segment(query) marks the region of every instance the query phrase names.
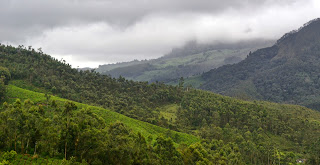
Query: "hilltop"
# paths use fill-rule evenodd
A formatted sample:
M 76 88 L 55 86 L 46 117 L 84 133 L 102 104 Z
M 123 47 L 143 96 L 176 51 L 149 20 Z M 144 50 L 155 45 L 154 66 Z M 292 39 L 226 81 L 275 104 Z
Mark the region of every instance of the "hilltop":
M 236 64 L 223 66 L 205 73 L 201 76 L 202 84 L 201 89 L 213 91 L 222 94 L 250 100 L 254 99 L 267 100 L 277 102 L 303 105 L 315 109 L 320 109 L 320 83 L 318 74 L 320 70 L 320 22 L 318 18 L 307 23 L 299 29 L 286 34 L 280 39 L 273 46 L 261 49 L 249 54 L 246 59 Z

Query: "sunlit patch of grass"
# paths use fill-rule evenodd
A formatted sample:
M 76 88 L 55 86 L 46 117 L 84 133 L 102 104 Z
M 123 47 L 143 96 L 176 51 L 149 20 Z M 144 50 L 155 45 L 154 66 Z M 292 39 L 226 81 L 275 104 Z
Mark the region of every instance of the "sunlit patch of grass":
M 177 118 L 176 114 L 179 107 L 179 106 L 175 104 L 170 104 L 172 105 L 163 106 L 165 107 L 160 108 L 160 116 L 163 117 L 169 121 L 169 122 L 174 123 L 176 122 L 176 118 Z

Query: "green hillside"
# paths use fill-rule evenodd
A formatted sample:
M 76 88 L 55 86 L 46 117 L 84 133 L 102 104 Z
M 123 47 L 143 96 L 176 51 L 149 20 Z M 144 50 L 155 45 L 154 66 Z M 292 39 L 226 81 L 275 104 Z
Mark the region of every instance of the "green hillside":
M 128 117 L 110 110 L 95 106 L 91 106 L 83 103 L 73 102 L 79 109 L 89 109 L 104 119 L 107 124 L 113 123 L 117 121 L 121 121 L 123 123 L 129 128 L 136 132 L 140 132 L 144 137 L 152 136 L 154 140 L 159 134 L 167 135 L 173 139 L 175 143 L 180 144 L 182 143 L 190 145 L 199 141 L 197 137 L 183 133 L 173 131 L 160 127 L 141 121 L 134 119 Z M 17 87 L 13 85 L 9 85 L 8 87 L 7 98 L 9 99 L 5 100 L 9 103 L 13 103 L 17 100 L 15 99 L 19 99 L 23 102 L 28 99 L 32 100 L 36 104 L 47 104 L 47 99 L 44 93 L 35 92 Z M 72 102 L 72 101 L 55 96 L 51 96 L 49 101 L 55 100 L 59 106 L 63 106 L 65 102 Z
M 309 164 L 319 164 L 320 132 L 320 113 L 304 107 L 266 102 L 250 102 L 191 88 L 185 86 L 182 78 L 176 86 L 165 85 L 159 82 L 153 83 L 129 81 L 122 77 L 117 79 L 91 71 L 80 71 L 73 69 L 63 61 L 59 61 L 43 53 L 21 47 L 4 46 L 0 45 L 0 65 L 10 73 L 10 80 L 7 72 L 1 72 L 0 84 L 3 90 L 1 101 L 8 100 L 3 105 L 0 111 L 0 148 L 3 152 L 13 150 L 21 154 L 37 155 L 41 158 L 46 157 L 62 160 L 64 157 L 68 161 L 85 162 L 91 164 L 257 164 L 294 164 L 297 159 L 307 159 Z M 9 81 L 9 85 L 5 85 L 4 81 Z M 160 132 L 164 136 L 157 136 Z
M 223 66 L 205 73 L 201 77 L 203 81 L 200 87 L 202 89 L 208 90 L 222 94 L 250 100 L 256 99 L 282 103 L 295 104 L 306 106 L 315 109 L 320 110 L 320 80 L 319 82 L 320 63 L 319 59 L 320 53 L 320 19 L 315 19 L 306 24 L 298 30 L 285 34 L 274 46 L 258 50 L 252 53 L 244 60 L 237 64 Z
M 77 160 L 71 157 L 70 160 L 61 162 L 62 154 L 56 153 L 54 148 L 60 145 L 59 141 L 63 142 L 65 137 L 71 136 L 70 143 L 75 139 L 75 143 L 68 144 L 79 149 L 75 150 L 68 150 L 68 154 L 81 156 L 76 153 L 82 151 L 81 158 L 90 164 L 99 164 L 104 162 L 126 164 L 132 161 L 137 163 L 148 164 L 152 162 L 156 164 L 162 162 L 161 157 L 157 158 L 152 158 L 148 156 L 160 155 L 156 147 L 171 147 L 171 154 L 178 153 L 174 148 L 183 145 L 190 145 L 200 141 L 197 137 L 183 133 L 173 131 L 141 121 L 133 119 L 109 110 L 94 106 L 75 102 L 57 97 L 20 88 L 13 85 L 7 85 L 6 101 L 0 109 L 0 126 L 4 132 L 1 132 L 0 137 L 2 139 L 1 148 L 9 149 L 13 141 L 7 138 L 15 137 L 14 150 L 20 153 L 7 159 L 6 152 L 0 154 L 0 162 L 22 163 L 35 164 L 49 162 L 54 162 L 62 164 L 67 164 Z M 64 120 L 63 114 L 72 117 L 66 119 L 68 124 L 69 119 L 72 126 L 69 129 L 69 135 L 64 135 L 64 126 L 59 124 Z M 118 160 L 113 160 L 108 157 L 103 158 L 99 158 L 99 154 L 117 154 L 117 152 L 124 152 L 117 155 L 127 157 L 121 157 L 113 156 Z M 103 145 L 103 143 L 110 145 L 117 145 L 117 150 L 99 149 L 99 145 Z M 103 133 L 115 134 L 111 143 L 104 140 Z M 20 154 L 24 153 L 36 153 L 34 146 L 38 145 L 37 150 L 41 156 L 35 155 L 27 157 Z M 72 108 L 70 113 L 65 114 L 69 106 Z M 96 147 L 88 151 L 85 147 L 93 147 L 92 144 Z M 136 155 L 142 152 L 148 152 L 147 155 Z M 46 160 L 49 155 L 52 158 L 55 154 L 55 159 Z M 145 147 L 152 148 L 153 145 L 156 148 L 149 151 Z M 83 124 L 89 124 L 91 127 L 82 127 Z M 173 159 L 164 162 L 173 162 L 178 160 Z M 12 125 L 13 121 L 19 123 L 19 125 Z M 99 151 L 98 155 L 93 153 L 93 150 Z M 112 138 L 111 135 L 106 135 L 106 139 Z M 134 145 L 140 145 L 135 148 L 130 148 Z M 42 144 L 49 145 L 49 148 L 41 145 Z M 167 144 L 157 144 L 163 141 Z M 163 136 L 171 138 L 166 140 Z M 16 135 L 13 131 L 14 130 L 18 131 Z M 94 143 L 100 143 L 97 147 Z M 132 155 L 121 155 L 123 154 L 134 154 Z M 131 158 L 138 159 L 134 161 Z M 118 131 L 125 131 L 123 133 Z
M 248 53 L 262 47 L 271 45 L 272 41 L 262 41 L 258 40 L 258 41 L 241 44 L 242 43 L 215 45 L 205 45 L 191 42 L 185 45 L 184 47 L 175 49 L 170 53 L 157 59 L 140 61 L 136 60 L 131 62 L 117 63 L 119 64 L 100 65 L 96 70 L 97 72 L 115 77 L 123 76 L 127 79 L 138 81 L 148 81 L 150 82 L 161 81 L 169 83 L 178 79 L 181 77 L 188 77 L 200 74 L 223 65 L 237 63 L 246 57 Z M 194 84 L 197 86 L 201 84 Z

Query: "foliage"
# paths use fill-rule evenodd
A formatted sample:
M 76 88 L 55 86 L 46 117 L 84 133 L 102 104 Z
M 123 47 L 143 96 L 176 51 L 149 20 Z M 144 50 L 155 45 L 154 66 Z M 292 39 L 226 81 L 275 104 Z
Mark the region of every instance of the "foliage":
M 188 77 L 198 75 L 211 69 L 219 67 L 226 64 L 231 64 L 240 62 L 251 51 L 256 50 L 256 48 L 262 47 L 270 44 L 273 41 L 263 41 L 249 41 L 248 43 L 242 42 L 243 43 L 209 45 L 196 43 L 197 42 L 190 42 L 181 48 L 174 49 L 168 54 L 162 57 L 156 59 L 139 61 L 137 60 L 115 64 L 101 65 L 96 69 L 97 72 L 114 77 L 124 76 L 127 79 L 131 79 L 137 81 L 147 81 L 152 82 L 161 81 L 167 83 L 171 83 L 179 80 L 180 77 Z M 198 83 L 193 85 L 196 86 L 201 85 Z
M 223 140 L 223 145 L 232 145 L 238 148 L 237 154 L 241 153 L 242 157 L 240 160 L 250 164 L 266 164 L 272 161 L 278 161 L 274 155 L 275 150 L 282 153 L 281 162 L 290 162 L 294 163 L 295 159 L 305 152 L 311 152 L 304 149 L 313 145 L 314 141 L 320 137 L 319 113 L 305 108 L 289 105 L 282 105 L 265 102 L 257 102 L 253 103 L 234 99 L 199 90 L 192 90 L 185 94 L 182 99 L 181 106 L 178 110 L 177 115 L 177 127 L 186 129 L 184 131 L 193 130 L 198 130 L 196 133 L 204 139 L 213 140 Z
M 320 71 L 320 63 L 319 59 L 320 49 L 319 34 L 320 24 L 320 20 L 318 19 L 306 25 L 298 31 L 284 37 L 271 47 L 261 49 L 248 55 L 246 59 L 237 64 L 231 65 L 226 65 L 203 74 L 201 78 L 205 81 L 200 88 L 231 96 L 248 99 L 259 99 L 282 103 L 286 103 L 303 105 L 315 109 L 320 110 L 320 87 L 319 89 L 320 83 L 318 74 Z
M 72 69 L 69 64 L 65 64 L 65 61 L 60 61 L 42 53 L 43 52 L 37 52 L 30 47 L 28 49 L 21 46 L 17 48 L 9 46 L 0 45 L 0 65 L 6 67 L 10 70 L 12 79 L 26 81 L 26 84 L 31 84 L 50 93 L 57 95 L 61 97 L 84 103 L 89 103 L 95 105 L 100 105 L 133 118 L 149 122 L 157 125 L 157 121 L 160 117 L 159 112 L 155 112 L 155 107 L 174 103 L 179 101 L 181 92 L 177 91 L 176 87 L 166 85 L 162 83 L 155 83 L 149 84 L 146 82 L 137 82 L 129 81 L 120 76 L 117 80 L 108 76 L 104 76 L 92 71 L 77 71 L 76 69 Z M 24 83 L 18 83 L 17 85 L 24 87 Z M 170 124 L 162 122 L 164 127 Z
M 23 104 L 19 99 L 13 104 L 5 104 L 0 114 L 1 121 L 0 126 L 1 132 L 0 137 L 1 141 L 0 148 L 7 150 L 15 150 L 2 155 L 4 162 L 13 160 L 15 156 L 16 152 L 35 155 L 39 153 L 41 156 L 60 157 L 65 157 L 66 160 L 61 163 L 69 164 L 73 162 L 81 162 L 83 160 L 90 164 L 156 164 L 164 161 L 168 164 L 175 164 L 181 160 L 180 152 L 176 149 L 172 140 L 159 136 L 155 141 L 154 146 L 140 133 L 136 133 L 120 122 L 115 122 L 107 126 L 102 118 L 89 109 L 83 109 L 77 110 L 78 107 L 72 102 L 65 102 L 64 107 L 56 106 L 50 106 L 47 110 L 41 105 L 37 105 L 29 100 L 25 100 Z M 167 159 L 172 156 L 173 155 L 172 159 Z
M 122 77 L 117 79 L 102 75 L 92 71 L 78 71 L 61 61 L 56 60 L 47 55 L 20 47 L 0 46 L 0 64 L 6 66 L 11 72 L 14 84 L 32 90 L 36 89 L 45 93 L 39 93 L 22 89 L 13 85 L 8 86 L 7 99 L 8 103 L 4 103 L 1 112 L 0 129 L 1 149 L 6 151 L 13 150 L 22 153 L 38 154 L 45 156 L 64 158 L 69 161 L 82 162 L 83 158 L 89 164 L 212 164 L 275 164 L 294 163 L 297 158 L 313 158 L 318 148 L 314 143 L 320 136 L 320 113 L 300 106 L 276 104 L 267 102 L 248 102 L 186 87 L 182 78 L 179 86 L 171 86 L 160 83 L 135 82 L 126 80 Z M 62 98 L 66 98 L 83 103 L 72 102 Z M 201 143 L 194 135 L 198 136 L 202 139 Z M 137 119 L 147 121 L 148 123 L 136 120 Z M 161 132 L 164 137 L 158 136 Z M 98 106 L 90 106 L 85 103 Z
M 145 122 L 130 118 L 121 114 L 102 108 L 95 106 L 91 106 L 83 103 L 73 102 L 79 109 L 89 109 L 91 110 L 103 119 L 106 124 L 113 123 L 119 121 L 123 122 L 128 127 L 136 132 L 140 132 L 146 137 L 150 136 L 154 141 L 158 134 L 164 134 L 173 139 L 177 143 L 183 143 L 190 144 L 200 141 L 197 137 L 187 134 L 179 132 L 174 131 L 170 131 L 170 134 L 168 134 L 168 129 L 153 125 Z M 8 85 L 8 97 L 12 99 L 6 100 L 10 103 L 14 103 L 16 100 L 18 98 L 24 101 L 29 99 L 38 105 L 43 105 L 41 106 L 47 107 L 47 105 L 54 107 L 58 106 L 63 107 L 65 102 L 71 101 L 69 100 L 60 98 L 55 96 L 51 96 L 50 99 L 49 104 L 47 104 L 47 99 L 43 93 L 34 92 L 11 85 Z
M 6 93 L 6 84 L 7 86 L 10 79 L 11 79 L 11 75 L 8 69 L 4 67 L 1 67 L 0 65 L 0 101 L 3 100 L 4 97 Z
M 16 157 L 17 153 L 14 151 L 10 151 L 10 152 L 8 151 L 6 152 L 5 152 L 1 154 L 1 158 L 0 160 L 2 160 L 0 163 L 1 165 L 5 165 L 10 163 L 8 162 L 14 160 L 14 158 Z
M 11 76 L 10 72 L 7 68 L 3 67 L 0 66 L 0 75 L 1 79 L 3 79 L 5 85 L 8 85 L 8 83 L 11 78 Z
M 5 84 L 2 77 L 1 79 L 0 77 L 0 101 L 2 101 L 4 97 L 5 96 L 7 91 L 6 88 Z

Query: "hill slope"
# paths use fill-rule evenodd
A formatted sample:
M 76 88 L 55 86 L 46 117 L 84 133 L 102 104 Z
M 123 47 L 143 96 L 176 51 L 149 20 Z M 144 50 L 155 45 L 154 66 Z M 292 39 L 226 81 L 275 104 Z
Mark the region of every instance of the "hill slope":
M 285 34 L 274 46 L 258 50 L 250 55 L 244 60 L 237 64 L 224 66 L 210 71 L 202 75 L 202 79 L 205 81 L 200 88 L 220 93 L 226 95 L 235 96 L 246 99 L 260 99 L 278 102 L 304 105 L 311 108 L 320 109 L 320 82 L 319 80 L 320 62 L 319 58 L 320 54 L 320 20 L 316 19 L 306 24 L 298 30 Z
M 257 40 L 252 41 L 247 41 L 231 44 L 216 44 L 212 45 L 208 44 L 199 44 L 195 42 L 190 42 L 181 48 L 172 49 L 172 52 L 158 59 L 139 61 L 126 62 L 122 63 L 105 65 L 101 65 L 95 71 L 118 78 L 120 76 L 137 81 L 147 81 L 152 82 L 159 81 L 168 82 L 179 79 L 181 77 L 187 77 L 200 74 L 223 65 L 237 63 L 244 59 L 248 53 L 262 47 L 271 45 L 274 41 Z
M 22 154 L 34 154 L 28 158 L 21 158 L 21 155 L 13 154 L 11 157 L 5 156 L 9 153 L 0 153 L 0 162 L 5 164 L 14 163 L 45 163 L 44 159 L 39 157 L 38 153 L 44 157 L 56 157 L 49 162 L 61 159 L 63 152 L 68 161 L 64 160 L 59 164 L 80 164 L 73 161 L 81 161 L 85 164 L 148 164 L 152 163 L 159 164 L 180 162 L 181 156 L 176 149 L 176 146 L 193 144 L 200 141 L 197 137 L 188 134 L 173 131 L 144 122 L 130 118 L 112 111 L 97 107 L 71 101 L 54 96 L 49 97 L 45 94 L 31 91 L 20 88 L 10 84 L 6 95 L 7 101 L 0 108 L 0 137 L 1 141 L 0 146 L 1 150 L 7 150 L 11 149 Z M 176 159 L 163 159 L 157 149 L 160 147 L 171 147 L 166 151 L 172 154 L 178 154 Z
M 115 122 L 120 121 L 136 132 L 142 133 L 145 137 L 152 136 L 154 140 L 155 138 L 161 134 L 166 135 L 170 135 L 173 140 L 177 143 L 184 143 L 189 145 L 198 142 L 199 140 L 197 137 L 183 133 L 172 131 L 168 134 L 167 134 L 169 130 L 164 128 L 153 125 L 146 122 L 141 121 L 134 119 L 128 117 L 110 110 L 95 106 L 91 106 L 87 104 L 80 103 L 74 102 L 78 109 L 90 109 L 101 117 L 105 120 L 106 124 L 110 124 Z M 8 85 L 7 103 L 13 103 L 17 100 L 15 99 L 19 99 L 23 102 L 28 99 L 32 100 L 36 104 L 47 104 L 47 99 L 44 93 L 35 92 L 17 87 L 13 85 Z M 55 100 L 58 105 L 62 106 L 66 102 L 72 102 L 72 101 L 54 96 L 50 96 L 50 101 Z
M 12 149 L 24 153 L 25 144 L 31 136 L 31 145 L 27 152 L 32 153 L 35 148 L 35 142 L 40 138 L 45 145 L 41 146 L 44 155 L 63 155 L 66 144 L 62 137 L 57 144 L 53 139 L 51 149 L 45 148 L 50 144 L 45 137 L 50 135 L 47 129 L 40 129 L 45 132 L 37 132 L 37 126 L 50 126 L 57 129 L 59 136 L 49 136 L 53 137 L 61 137 L 69 136 L 69 156 L 64 156 L 70 159 L 74 155 L 79 162 L 82 157 L 76 149 L 78 136 L 84 139 L 81 145 L 86 152 L 87 144 L 91 144 L 95 146 L 94 150 L 84 156 L 88 161 L 93 161 L 90 155 L 106 164 L 113 161 L 124 160 L 139 162 L 145 158 L 150 162 L 156 161 L 167 161 L 169 157 L 171 161 L 157 164 L 194 164 L 198 163 L 207 164 L 213 163 L 226 164 L 266 164 L 271 161 L 277 164 L 294 163 L 297 158 L 308 158 L 311 164 L 318 164 L 318 154 L 320 131 L 320 113 L 300 106 L 276 104 L 267 102 L 248 102 L 196 89 L 185 89 L 182 83 L 177 86 L 171 86 L 160 83 L 150 83 L 129 81 L 123 78 L 116 79 L 90 71 L 78 71 L 62 61 L 58 61 L 41 52 L 8 46 L 0 46 L 0 65 L 9 69 L 12 79 L 10 83 L 16 86 L 52 94 L 67 99 L 93 105 L 101 106 L 115 112 L 108 112 L 108 116 L 102 114 L 107 111 L 101 107 L 95 112 L 111 120 L 118 118 L 130 124 L 134 122 L 141 123 L 128 117 L 145 121 L 152 124 L 201 137 L 201 142 L 189 146 L 181 144 L 177 150 L 174 146 L 172 140 L 164 139 L 159 137 L 153 145 L 140 138 L 139 134 L 131 134 L 122 123 L 115 123 L 104 129 L 103 122 L 99 122 L 101 117 L 86 108 L 74 112 L 71 123 L 68 117 L 70 110 L 75 108 L 72 103 L 68 102 L 62 107 L 57 107 L 47 102 L 43 104 L 30 106 L 31 102 L 27 101 L 23 104 L 19 100 L 10 105 L 5 104 L 1 110 L 0 131 L 1 149 L 7 150 Z M 11 85 L 8 95 L 12 97 L 31 98 L 40 101 L 44 99 L 44 94 L 31 95 L 29 91 L 22 90 Z M 131 124 L 137 131 L 146 129 L 150 127 L 165 130 L 148 124 L 146 128 L 138 124 Z M 141 149 L 154 155 L 139 154 Z M 118 156 L 129 155 L 131 159 L 123 159 Z M 31 135 L 21 127 L 31 129 Z M 103 142 L 96 144 L 97 140 L 91 139 L 96 137 Z M 114 115 L 116 111 L 127 116 Z M 31 124 L 40 120 L 42 124 Z M 117 145 L 122 146 L 119 154 Z M 131 139 L 126 143 L 121 140 Z M 18 144 L 15 148 L 14 141 Z M 65 129 L 66 133 L 60 131 Z M 50 111 L 45 111 L 47 107 Z M 153 130 L 149 134 L 154 134 Z M 172 138 L 176 138 L 174 133 Z M 95 134 L 100 136 L 91 136 Z M 70 130 L 71 134 L 67 134 Z

